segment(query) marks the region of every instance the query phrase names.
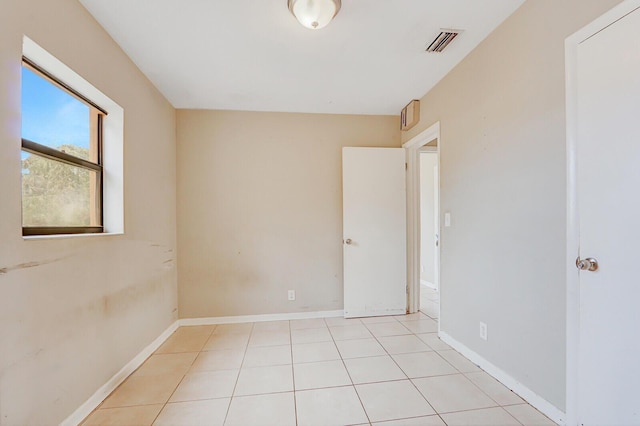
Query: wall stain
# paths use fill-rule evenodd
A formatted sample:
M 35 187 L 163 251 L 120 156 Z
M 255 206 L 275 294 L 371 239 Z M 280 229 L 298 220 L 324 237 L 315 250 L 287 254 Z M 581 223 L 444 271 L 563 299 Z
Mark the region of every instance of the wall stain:
M 0 377 L 6 372 L 15 367 L 33 358 L 38 358 L 40 354 L 44 351 L 44 348 L 40 348 L 36 350 L 28 352 L 18 359 L 4 366 L 0 373 Z
M 162 280 L 148 280 L 146 281 L 138 282 L 111 293 L 103 296 L 94 302 L 103 315 L 107 317 L 123 315 L 121 314 L 128 311 L 140 305 L 141 301 L 147 301 L 153 298 L 161 297 L 166 285 Z M 89 310 L 92 310 L 93 306 L 89 306 Z
M 58 258 L 45 261 L 37 261 L 27 262 L 12 266 L 8 267 L 0 268 L 0 275 L 3 275 L 15 270 L 27 269 L 45 265 L 57 262 L 61 260 L 65 259 L 65 257 L 60 257 L 62 258 Z

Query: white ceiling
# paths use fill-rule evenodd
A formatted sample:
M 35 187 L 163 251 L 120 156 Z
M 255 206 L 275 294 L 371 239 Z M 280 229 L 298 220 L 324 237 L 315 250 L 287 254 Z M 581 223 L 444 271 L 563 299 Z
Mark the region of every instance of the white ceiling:
M 523 0 L 343 0 L 341 11 L 326 28 L 315 31 L 302 27 L 290 13 L 284 0 L 79 0 L 176 108 L 359 114 L 396 114 L 412 99 L 422 97 L 497 26 L 522 4 Z M 454 28 L 465 30 L 442 54 L 426 53 L 425 48 L 439 32 L 440 28 Z

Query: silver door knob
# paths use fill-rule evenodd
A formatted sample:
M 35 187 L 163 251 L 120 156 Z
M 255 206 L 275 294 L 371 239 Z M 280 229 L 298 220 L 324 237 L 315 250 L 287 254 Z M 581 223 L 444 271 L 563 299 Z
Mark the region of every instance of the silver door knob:
M 352 240 L 351 239 L 347 239 L 343 242 L 345 242 L 345 244 L 350 245 L 352 244 Z
M 579 256 L 576 260 L 576 265 L 579 270 L 588 271 L 597 271 L 598 269 L 598 263 L 596 259 L 592 258 L 580 259 Z

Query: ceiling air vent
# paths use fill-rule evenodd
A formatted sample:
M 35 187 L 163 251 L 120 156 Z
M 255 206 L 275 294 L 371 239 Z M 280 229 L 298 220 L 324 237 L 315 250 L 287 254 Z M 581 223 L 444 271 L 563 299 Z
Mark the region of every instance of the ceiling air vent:
M 439 34 L 429 45 L 426 49 L 427 52 L 441 52 L 460 34 L 461 30 L 454 30 L 450 29 L 446 30 L 443 29 Z

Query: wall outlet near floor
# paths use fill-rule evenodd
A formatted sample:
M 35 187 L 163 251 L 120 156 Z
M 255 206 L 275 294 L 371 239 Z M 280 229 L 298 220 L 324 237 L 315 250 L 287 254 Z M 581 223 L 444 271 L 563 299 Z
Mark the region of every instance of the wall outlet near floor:
M 482 322 L 480 322 L 479 327 L 479 334 L 480 338 L 486 341 L 488 338 L 488 328 L 486 323 Z
M 296 299 L 295 290 L 288 290 L 288 300 L 290 301 L 294 301 Z

